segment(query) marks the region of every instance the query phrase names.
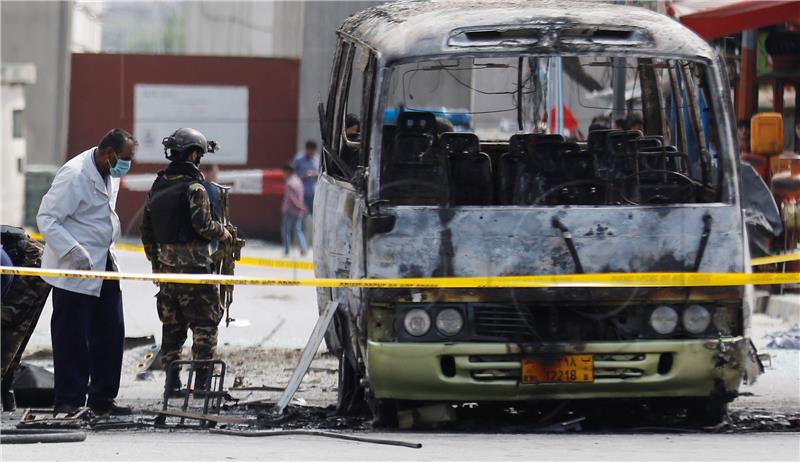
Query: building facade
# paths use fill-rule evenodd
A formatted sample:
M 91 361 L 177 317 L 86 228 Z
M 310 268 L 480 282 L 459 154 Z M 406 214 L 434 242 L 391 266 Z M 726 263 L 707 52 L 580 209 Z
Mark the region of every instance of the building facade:
M 25 87 L 36 83 L 36 68 L 31 64 L 12 64 L 4 63 L 0 68 L 0 135 L 0 143 L 3 153 L 0 157 L 0 181 L 2 197 L 0 201 L 0 223 L 13 226 L 22 226 L 24 218 L 25 178 L 25 173 L 27 169 L 26 146 L 27 124 Z

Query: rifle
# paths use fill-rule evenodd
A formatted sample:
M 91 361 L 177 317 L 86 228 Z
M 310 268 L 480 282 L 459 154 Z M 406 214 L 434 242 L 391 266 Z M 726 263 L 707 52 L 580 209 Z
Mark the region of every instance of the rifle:
M 208 182 L 220 189 L 220 200 L 219 207 L 221 216 L 220 220 L 231 235 L 229 240 L 219 242 L 219 246 L 216 252 L 212 255 L 213 267 L 215 273 L 225 275 L 234 275 L 235 266 L 235 262 L 241 259 L 241 250 L 245 243 L 244 239 L 239 238 L 237 227 L 231 223 L 229 213 L 229 199 L 230 187 Z M 228 327 L 231 321 L 235 321 L 230 315 L 230 306 L 233 300 L 234 285 L 219 285 L 220 296 L 220 300 L 225 310 L 225 317 L 226 327 Z

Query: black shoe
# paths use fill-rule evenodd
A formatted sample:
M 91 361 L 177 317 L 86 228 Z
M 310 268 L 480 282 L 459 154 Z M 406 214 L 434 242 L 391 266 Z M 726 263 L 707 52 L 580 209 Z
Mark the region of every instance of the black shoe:
M 9 371 L 6 375 L 2 377 L 2 381 L 0 383 L 0 393 L 2 396 L 2 410 L 5 412 L 12 412 L 16 410 L 16 403 L 14 390 L 12 388 L 14 375 L 14 371 Z
M 71 415 L 77 413 L 81 408 L 81 406 L 72 404 L 60 404 L 54 406 L 53 416 L 55 416 L 58 414 L 64 414 Z
M 124 415 L 131 415 L 133 412 L 131 407 L 117 405 L 113 400 L 109 402 L 101 405 L 96 404 L 90 405 L 90 409 L 97 415 L 113 415 L 117 416 Z
M 16 411 L 16 405 L 15 394 L 13 390 L 2 390 L 2 412 L 12 412 Z

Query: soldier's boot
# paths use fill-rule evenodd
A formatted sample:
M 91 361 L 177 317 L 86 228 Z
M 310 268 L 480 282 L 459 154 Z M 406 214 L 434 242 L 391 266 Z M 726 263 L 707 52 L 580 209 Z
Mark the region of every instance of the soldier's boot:
M 165 386 L 168 397 L 173 398 L 177 398 L 182 396 L 181 390 L 182 386 L 182 383 L 179 376 L 179 370 L 175 369 L 169 369 L 167 373 L 166 384 Z
M 192 352 L 194 360 L 209 360 L 213 358 L 217 342 L 217 337 L 218 329 L 216 325 L 193 325 L 191 327 L 193 334 L 193 341 Z M 194 387 L 194 391 L 210 391 L 212 370 L 210 366 L 202 366 L 197 369 Z
M 14 373 L 11 371 L 2 377 L 2 381 L 0 385 L 0 392 L 2 395 L 2 408 L 3 412 L 12 412 L 16 410 L 15 394 L 12 388 Z
M 201 367 L 196 370 L 193 392 L 199 394 L 210 391 L 211 383 L 211 371 L 210 367 Z

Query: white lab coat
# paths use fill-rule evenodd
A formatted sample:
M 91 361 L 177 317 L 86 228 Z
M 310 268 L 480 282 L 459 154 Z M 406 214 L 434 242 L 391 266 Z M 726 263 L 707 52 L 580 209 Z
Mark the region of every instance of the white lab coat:
M 79 242 L 89 254 L 92 261 L 92 270 L 105 271 L 107 262 L 107 255 L 111 254 L 113 268 L 117 270 L 114 244 L 120 233 L 120 221 L 114 209 L 119 188 L 119 179 L 107 176 L 105 181 L 95 166 L 93 155 L 96 148 L 92 148 L 71 159 L 59 169 L 49 190 L 42 200 L 37 216 L 37 224 L 46 241 L 41 268 L 71 269 L 63 257 Z M 53 277 L 42 277 L 45 281 L 55 287 L 74 292 L 100 297 L 103 280 Z

